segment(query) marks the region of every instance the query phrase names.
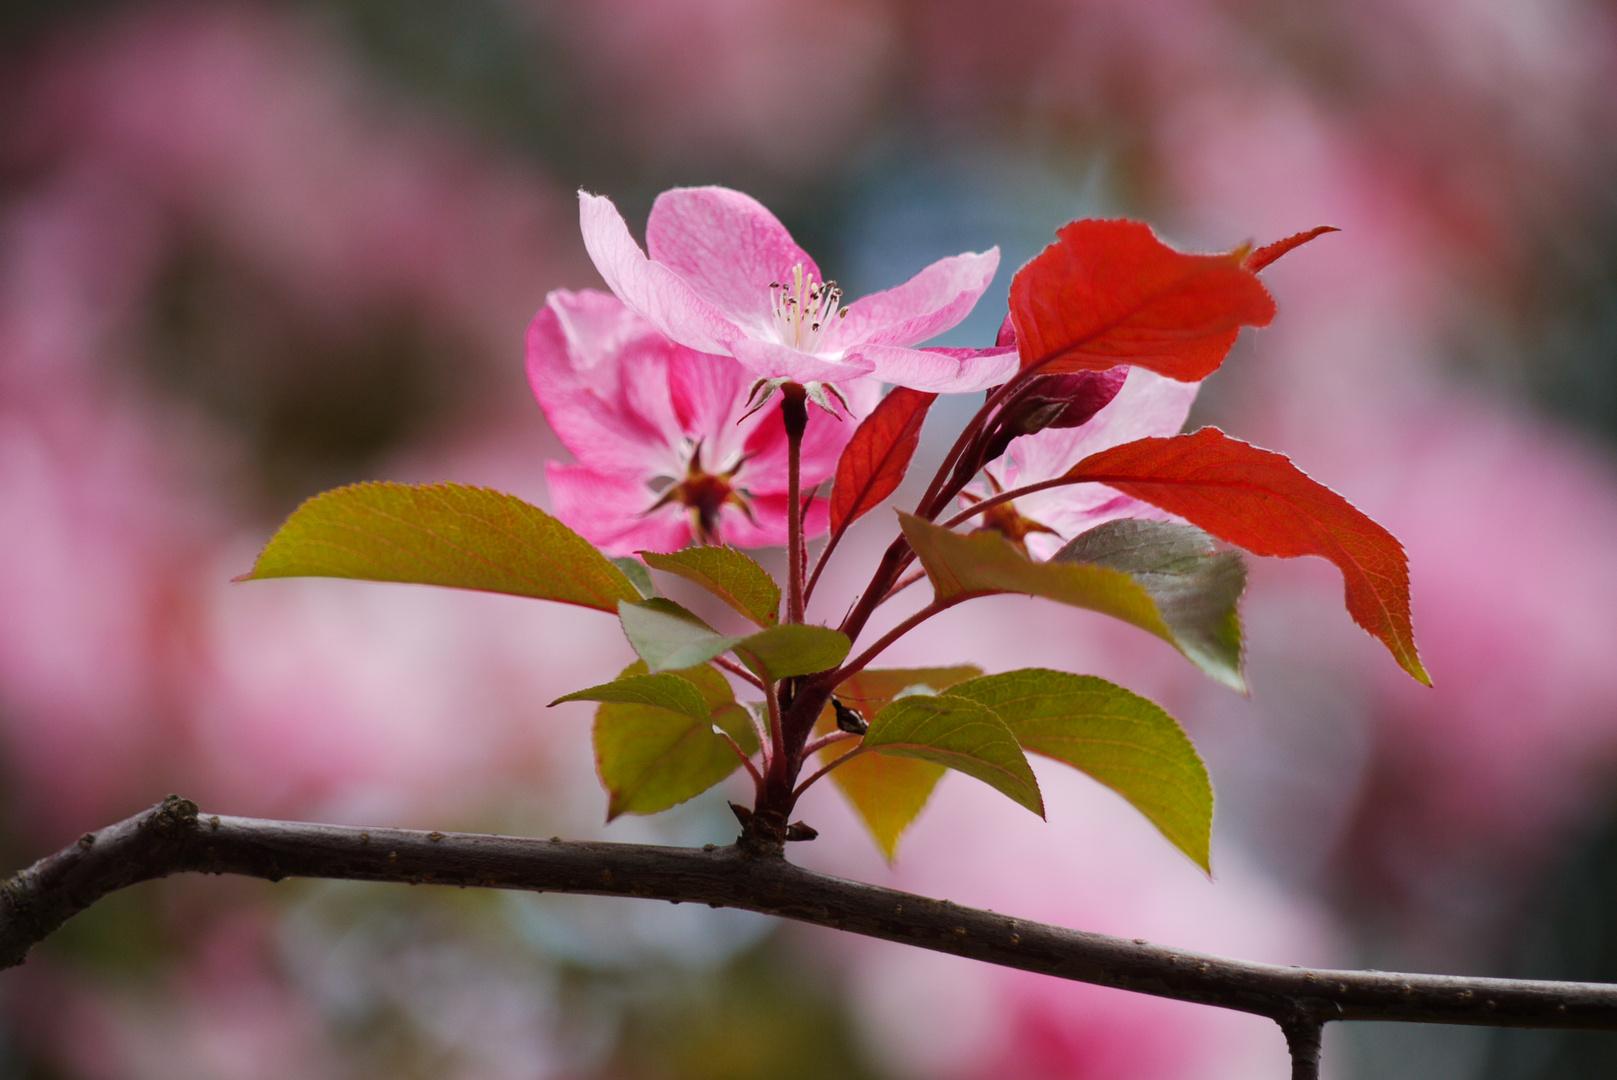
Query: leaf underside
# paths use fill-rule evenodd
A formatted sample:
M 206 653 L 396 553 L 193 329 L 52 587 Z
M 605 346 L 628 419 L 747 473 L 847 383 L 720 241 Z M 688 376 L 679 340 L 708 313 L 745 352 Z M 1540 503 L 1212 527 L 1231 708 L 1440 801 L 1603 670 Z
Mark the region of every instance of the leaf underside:
M 1243 689 L 1239 647 L 1221 652 L 1204 648 L 1204 640 L 1182 641 L 1173 626 L 1165 620 L 1151 592 L 1126 571 L 1103 565 L 1073 561 L 1034 562 L 996 531 L 962 535 L 913 516 L 900 513 L 901 527 L 933 585 L 935 597 L 940 601 L 1009 592 L 1036 596 L 1109 615 L 1162 638 L 1221 683 Z
M 1243 670 L 1243 636 L 1237 605 L 1246 584 L 1246 567 L 1239 550 L 1218 550 L 1208 535 L 1196 527 L 1175 522 L 1121 519 L 1102 524 L 1078 536 L 1054 555 L 1050 562 L 1088 563 L 1126 572 L 1152 599 L 1177 648 L 1213 678 L 1239 692 L 1247 690 Z

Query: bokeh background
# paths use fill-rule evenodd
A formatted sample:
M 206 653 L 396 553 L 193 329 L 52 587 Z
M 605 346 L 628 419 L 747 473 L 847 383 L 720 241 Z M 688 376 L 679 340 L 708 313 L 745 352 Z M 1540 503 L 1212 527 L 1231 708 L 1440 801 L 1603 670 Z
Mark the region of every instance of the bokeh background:
M 936 621 L 895 660 L 1053 666 L 1102 674 L 1157 698 L 1184 721 L 1208 760 L 1219 801 L 1211 884 L 1108 792 L 1047 768 L 1048 825 L 963 777 L 949 777 L 889 869 L 830 790 L 804 808 L 822 838 L 793 852 L 812 865 L 1026 916 L 1270 961 L 1617 980 L 1617 8 L 1588 0 L 936 0 L 459 0 L 309 0 L 170 3 L 4 0 L 0 23 L 0 853 L 10 869 L 177 790 L 217 812 L 676 843 L 726 842 L 734 833 L 720 790 L 662 817 L 603 824 L 583 705 L 545 710 L 546 700 L 618 670 L 627 649 L 601 616 L 517 599 L 327 580 L 232 585 L 279 519 L 310 494 L 358 478 L 477 481 L 545 503 L 542 460 L 560 453 L 522 379 L 521 333 L 549 288 L 598 285 L 576 232 L 575 188 L 611 194 L 638 228 L 657 191 L 681 183 L 727 183 L 764 199 L 852 295 L 891 285 L 938 256 L 1001 245 L 1001 276 L 950 345 L 990 341 L 1012 270 L 1073 216 L 1134 214 L 1181 247 L 1214 251 L 1327 223 L 1341 228 L 1265 273 L 1282 311 L 1208 382 L 1194 418 L 1283 451 L 1392 529 L 1411 553 L 1417 632 L 1437 689 L 1418 688 L 1342 613 L 1339 578 L 1326 564 L 1258 562 L 1247 604 L 1251 699 L 1216 688 L 1153 638 L 1041 602 L 998 599 Z M 640 903 L 321 883 L 183 879 L 131 889 L 83 914 L 0 981 L 0 1077 L 102 1080 L 694 1078 L 1243 1078 L 1286 1075 L 1280 1035 L 1265 1021 L 1046 980 L 725 912 Z M 1365 1025 L 1328 1033 L 1332 1076 L 1483 1080 L 1612 1076 L 1617 1038 Z M 885 537 L 863 523 L 820 597 L 854 587 Z M 964 403 L 936 409 L 922 457 L 967 413 Z

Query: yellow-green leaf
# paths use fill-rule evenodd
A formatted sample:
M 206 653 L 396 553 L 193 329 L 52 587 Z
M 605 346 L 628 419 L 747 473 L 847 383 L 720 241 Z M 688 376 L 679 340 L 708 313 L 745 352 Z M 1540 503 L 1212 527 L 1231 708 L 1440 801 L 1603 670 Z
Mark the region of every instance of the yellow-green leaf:
M 613 612 L 620 600 L 639 600 L 639 594 L 622 572 L 585 540 L 549 514 L 510 495 L 484 488 L 445 483 L 422 485 L 372 481 L 336 489 L 307 500 L 280 527 L 243 580 L 301 576 L 318 576 L 448 586 L 553 600 Z
M 745 554 L 728 547 L 699 546 L 665 554 L 648 551 L 640 553 L 647 566 L 688 579 L 710 592 L 749 620 L 764 628 L 777 622 L 781 591 L 779 586 L 759 564 Z
M 762 630 L 734 643 L 734 652 L 752 671 L 767 682 L 828 670 L 843 662 L 852 645 L 846 634 L 824 627 L 804 624 L 784 624 Z
M 880 753 L 932 762 L 968 774 L 988 784 L 1040 816 L 1044 813 L 1037 781 L 1013 733 L 990 708 L 969 699 L 951 695 L 902 697 L 890 703 L 871 720 L 862 747 Z
M 923 809 L 944 770 L 943 766 L 924 760 L 869 753 L 839 765 L 829 776 L 849 801 L 889 861 L 894 859 L 899 838 Z M 982 674 L 979 668 L 969 665 L 939 668 L 865 669 L 838 685 L 835 696 L 866 718 L 874 716 L 902 691 L 924 686 L 935 692 Z M 834 761 L 857 748 L 857 740 L 846 740 L 826 746 L 820 753 L 822 763 Z M 816 730 L 821 735 L 835 729 L 835 711 L 828 705 Z
M 716 670 L 703 666 L 676 673 L 647 674 L 643 660 L 631 666 L 614 682 L 569 694 L 557 701 L 588 700 L 603 702 L 596 710 L 593 737 L 599 776 L 609 795 L 608 821 L 624 813 L 648 814 L 659 812 L 702 793 L 740 767 L 740 761 L 727 741 L 713 730 L 716 724 L 750 754 L 757 750 L 756 734 L 744 709 L 735 702 L 727 681 Z
M 1070 764 L 1119 793 L 1146 816 L 1173 844 L 1205 871 L 1210 871 L 1209 851 L 1213 806 L 1212 787 L 1201 759 L 1178 723 L 1155 703 L 1099 678 L 1042 669 L 1025 669 L 966 681 L 948 689 L 945 696 L 968 699 L 991 709 L 1008 726 L 1024 749 Z
M 1018 593 L 1042 597 L 1109 615 L 1160 637 L 1221 682 L 1241 688 L 1239 672 L 1217 662 L 1209 663 L 1208 653 L 1194 645 L 1189 650 L 1162 614 L 1152 594 L 1125 571 L 1089 562 L 1032 561 L 996 531 L 961 535 L 911 515 L 900 513 L 901 527 L 924 568 L 939 600 L 1004 593 Z
M 1178 649 L 1212 677 L 1239 692 L 1245 692 L 1242 629 L 1237 606 L 1246 584 L 1246 567 L 1239 550 L 1218 550 L 1209 534 L 1194 526 L 1175 522 L 1121 519 L 1102 524 L 1076 537 L 1052 557 L 1051 562 L 1088 563 L 1126 572 L 1151 596 Z

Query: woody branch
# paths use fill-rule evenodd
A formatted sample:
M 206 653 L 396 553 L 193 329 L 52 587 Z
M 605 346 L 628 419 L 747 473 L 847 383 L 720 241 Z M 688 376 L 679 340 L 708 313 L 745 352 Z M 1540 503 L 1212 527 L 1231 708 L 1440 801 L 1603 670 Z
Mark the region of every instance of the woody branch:
M 92 834 L 0 882 L 0 967 L 21 964 L 30 948 L 103 896 L 137 883 L 183 872 L 228 873 L 269 879 L 304 877 L 623 896 L 744 909 L 1057 977 L 1266 1016 L 1285 1030 L 1299 1076 L 1315 1075 L 1319 1027 L 1330 1021 L 1366 1020 L 1541 1028 L 1617 1030 L 1617 985 L 1312 969 L 1259 964 L 1054 926 L 825 875 L 732 846 L 696 849 L 330 825 L 201 814 L 193 802 L 173 796 L 147 811 Z

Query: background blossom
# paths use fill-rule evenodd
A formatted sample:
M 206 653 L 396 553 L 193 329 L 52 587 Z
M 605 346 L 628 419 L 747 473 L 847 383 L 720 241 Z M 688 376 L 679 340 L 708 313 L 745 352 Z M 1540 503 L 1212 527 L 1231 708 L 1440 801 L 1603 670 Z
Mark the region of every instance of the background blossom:
M 1074 216 L 1143 217 L 1183 249 L 1221 250 L 1328 222 L 1343 229 L 1264 272 L 1281 312 L 1202 387 L 1192 418 L 1281 451 L 1394 531 L 1410 550 L 1417 629 L 1438 688 L 1416 688 L 1340 612 L 1340 581 L 1327 565 L 1255 559 L 1245 605 L 1251 699 L 1215 687 L 1149 635 L 1038 601 L 1000 598 L 941 616 L 893 651 L 892 662 L 1062 667 L 1107 675 L 1160 701 L 1190 726 L 1219 795 L 1211 886 L 1105 793 L 1051 781 L 1052 823 L 1009 821 L 948 780 L 890 873 L 832 795 L 804 810 L 823 835 L 801 858 L 1033 915 L 1278 960 L 1609 979 L 1612 770 L 1617 747 L 1614 427 L 1617 323 L 1617 15 L 1601 5 L 1409 0 L 1357 3 L 1043 0 L 605 1 L 65 2 L 0 8 L 0 838 L 14 866 L 177 790 L 221 811 L 700 844 L 734 835 L 721 791 L 663 821 L 621 819 L 603 831 L 584 707 L 538 705 L 630 660 L 609 619 L 505 598 L 321 581 L 226 585 L 302 497 L 362 477 L 482 482 L 549 506 L 540 463 L 563 452 L 523 383 L 521 335 L 548 290 L 594 285 L 572 193 L 606 191 L 638 223 L 667 188 L 714 183 L 755 194 L 855 297 L 887 287 L 938 259 L 1000 245 L 1004 265 L 944 347 L 991 343 L 1010 273 Z M 306 884 L 174 879 L 86 912 L 0 984 L 0 1069 L 61 1077 L 730 1077 L 939 1075 L 941 1050 L 966 1074 L 1250 1076 L 1279 1060 L 1278 1036 L 1239 1017 L 959 966 L 702 909 Z M 1614 1072 L 1604 1037 L 1382 1027 L 1333 1030 L 1343 1077 L 1543 1080 Z M 891 534 L 881 511 L 857 522 L 815 593 L 813 618 L 836 620 Z M 970 401 L 936 403 L 918 457 L 936 462 Z M 926 1005 L 884 1012 L 908 989 Z

